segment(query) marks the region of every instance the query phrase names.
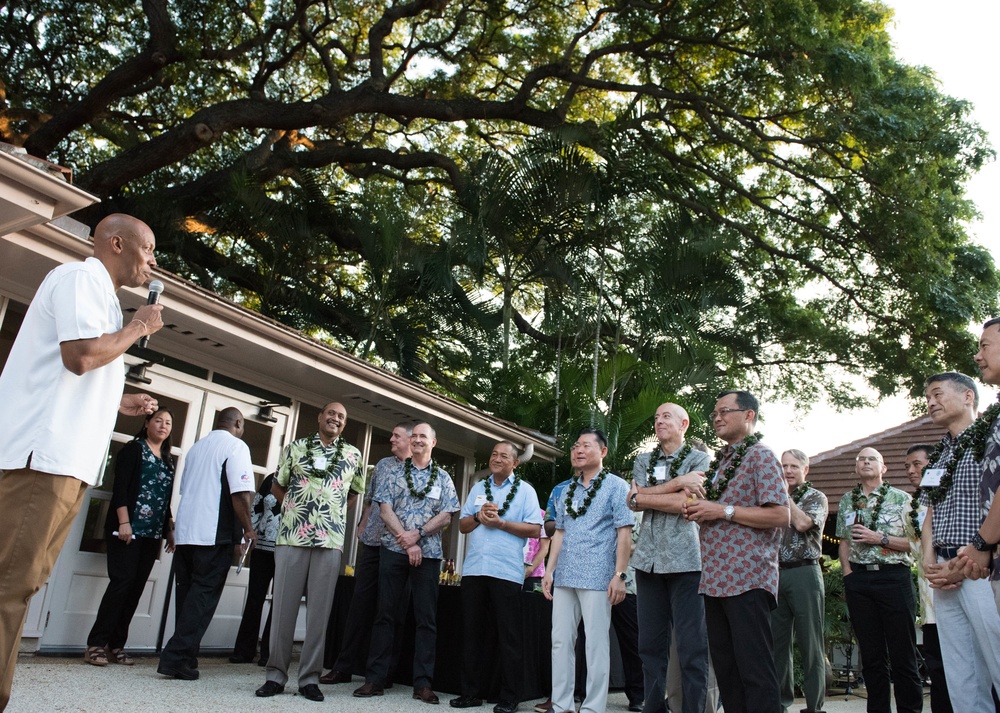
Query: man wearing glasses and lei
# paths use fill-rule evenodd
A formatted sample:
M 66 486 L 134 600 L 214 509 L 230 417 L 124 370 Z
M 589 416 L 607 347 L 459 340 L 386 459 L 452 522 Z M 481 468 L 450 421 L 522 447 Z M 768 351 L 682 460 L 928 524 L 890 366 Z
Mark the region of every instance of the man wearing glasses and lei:
M 862 670 L 868 694 L 868 710 L 887 712 L 890 708 L 890 673 L 886 658 L 887 650 L 890 663 L 897 713 L 917 713 L 922 710 L 922 685 L 918 674 L 915 635 L 915 595 L 910 568 L 912 561 L 908 527 L 912 500 L 908 494 L 883 482 L 883 476 L 887 469 L 879 452 L 872 448 L 863 448 L 856 457 L 856 473 L 862 481 L 842 497 L 839 505 L 836 535 L 841 538 L 839 553 L 844 578 L 845 598 L 862 659 Z
M 747 391 L 727 391 L 720 394 L 710 419 L 718 437 L 726 443 L 706 472 L 703 487 L 706 499 L 691 498 L 683 507 L 684 517 L 700 525 L 702 571 L 699 592 L 704 595 L 709 649 L 725 710 L 770 713 L 780 708 L 769 613 L 775 608 L 778 588 L 778 553 L 783 531 L 789 524 L 788 495 L 780 463 L 772 449 L 760 442 L 762 435 L 754 432 L 760 403 Z

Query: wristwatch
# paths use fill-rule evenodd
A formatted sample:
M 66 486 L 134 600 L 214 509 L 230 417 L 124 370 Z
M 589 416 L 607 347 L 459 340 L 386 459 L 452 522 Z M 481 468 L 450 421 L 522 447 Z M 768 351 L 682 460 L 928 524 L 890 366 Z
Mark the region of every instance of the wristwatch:
M 421 538 L 425 538 L 426 534 L 423 526 L 421 526 L 417 528 L 417 530 L 420 537 Z
M 633 492 L 629 499 L 629 503 L 630 509 L 635 510 L 637 506 L 637 493 Z
M 626 580 L 626 573 L 624 572 L 616 572 L 615 575 L 617 577 L 621 580 L 624 581 Z
M 725 519 L 728 521 L 732 521 L 735 514 L 735 507 L 732 505 L 727 505 L 724 510 Z
M 997 546 L 994 544 L 987 543 L 978 531 L 977 531 L 972 538 L 970 543 L 977 551 L 986 552 L 992 551 Z
M 882 535 L 881 542 L 881 546 L 886 549 L 889 545 L 889 538 L 888 534 L 884 533 Z

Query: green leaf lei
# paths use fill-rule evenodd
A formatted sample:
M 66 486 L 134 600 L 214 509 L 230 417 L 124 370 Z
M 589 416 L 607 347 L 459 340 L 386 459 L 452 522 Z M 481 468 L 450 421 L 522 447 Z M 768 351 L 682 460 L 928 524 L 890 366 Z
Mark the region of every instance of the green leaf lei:
M 706 473 L 703 486 L 706 492 L 706 498 L 713 501 L 718 501 L 728 486 L 729 482 L 735 475 L 742 462 L 744 456 L 750 447 L 762 440 L 763 434 L 756 432 L 745 437 L 740 443 L 735 446 L 733 458 L 723 472 L 723 477 L 717 487 L 713 482 L 720 464 L 720 458 L 718 454 L 710 464 L 709 469 Z
M 918 488 L 912 496 L 910 505 L 909 518 L 917 540 L 919 540 L 921 536 L 921 530 L 919 516 L 921 490 L 918 485 Z
M 796 490 L 792 494 L 792 499 L 795 504 L 798 505 L 802 498 L 809 489 L 813 487 L 811 482 L 806 481 L 796 488 Z
M 880 512 L 884 501 L 890 487 L 888 483 L 883 482 L 881 486 L 875 490 L 868 496 L 864 496 L 861 483 L 859 483 L 851 490 L 851 501 L 852 509 L 856 515 L 856 524 L 864 524 L 857 521 L 857 516 L 862 509 L 866 509 L 869 502 L 873 498 L 877 500 L 870 523 L 867 527 L 872 530 L 875 530 Z M 865 505 L 861 506 L 859 502 L 861 498 L 865 498 Z
M 427 485 L 420 491 L 416 490 L 413 483 L 412 470 L 412 458 L 407 458 L 404 463 L 404 474 L 408 489 L 411 495 L 418 499 L 424 499 L 430 491 L 438 478 L 437 470 L 432 458 L 429 464 L 429 469 L 430 473 Z
M 514 473 L 514 482 L 501 508 L 497 511 L 499 516 L 503 516 L 507 511 L 518 489 L 521 482 L 520 476 Z M 484 484 L 485 494 L 488 502 L 494 502 L 494 498 L 492 492 L 492 485 L 493 475 L 491 474 L 484 479 Z
M 952 485 L 955 473 L 960 462 L 968 449 L 972 450 L 973 458 L 977 461 L 981 461 L 985 454 L 985 447 L 992 423 L 1000 412 L 1000 404 L 994 404 L 962 432 L 954 441 L 954 447 L 951 458 L 945 467 L 945 473 L 942 477 L 938 486 L 928 487 L 922 489 L 928 500 L 933 505 L 937 505 L 944 501 Z M 945 446 L 943 438 L 935 448 L 924 471 L 936 465 L 941 457 Z
M 578 512 L 573 505 L 573 497 L 581 478 L 574 478 L 567 490 L 565 501 L 566 511 L 568 515 L 574 519 L 582 516 L 586 513 L 593 498 L 599 490 L 604 479 L 609 471 L 603 468 L 595 477 L 591 487 L 585 497 L 580 510 Z
M 690 444 L 685 443 L 671 464 L 667 479 L 665 480 L 672 480 L 678 476 L 680 466 L 691 452 L 692 448 Z M 662 452 L 662 448 L 658 447 L 650 453 L 649 462 L 647 468 L 647 486 L 654 486 L 661 483 L 654 476 L 656 464 L 660 459 Z
M 345 444 L 343 437 L 338 436 L 336 440 L 336 446 L 332 460 L 327 462 L 326 468 L 322 469 L 318 469 L 310 464 L 309 471 L 310 477 L 315 477 L 324 478 L 328 475 L 332 475 L 333 471 L 341 460 Z M 326 452 L 318 433 L 313 435 L 314 443 L 310 444 L 309 448 L 310 452 L 317 448 L 321 449 Z

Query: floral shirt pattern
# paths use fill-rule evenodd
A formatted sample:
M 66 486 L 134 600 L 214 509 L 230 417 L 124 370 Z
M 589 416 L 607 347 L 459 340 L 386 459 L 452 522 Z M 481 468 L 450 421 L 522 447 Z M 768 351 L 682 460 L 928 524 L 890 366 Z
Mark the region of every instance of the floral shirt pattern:
M 276 544 L 303 547 L 314 547 L 330 549 L 342 549 L 346 530 L 346 511 L 349 492 L 364 494 L 364 475 L 359 466 L 361 458 L 359 449 L 345 443 L 338 463 L 332 462 L 336 451 L 336 441 L 326 448 L 315 434 L 308 437 L 298 439 L 287 446 L 280 458 L 276 481 L 286 492 L 282 508 Z
M 255 549 L 272 552 L 274 551 L 280 519 L 281 508 L 271 490 L 271 486 L 274 481 L 274 474 L 266 476 L 255 494 L 251 511 L 251 520 L 257 539 L 255 543 Z
M 164 524 L 167 513 L 167 506 L 173 483 L 174 474 L 173 469 L 151 451 L 146 441 L 142 439 L 140 443 L 142 451 L 140 485 L 136 504 L 131 519 L 133 533 L 136 538 L 161 539 L 163 532 Z
M 870 529 L 896 537 L 911 537 L 912 530 L 908 522 L 912 496 L 899 489 L 890 487 L 878 515 L 878 523 L 870 523 L 871 513 L 877 502 L 874 492 L 870 496 L 861 498 L 857 510 L 852 506 L 852 492 L 848 491 L 841 499 L 838 513 L 836 535 L 849 541 L 850 547 L 849 562 L 861 564 L 911 564 L 912 559 L 909 551 L 904 552 L 861 543 L 855 543 L 851 538 L 851 526 L 856 521 Z
M 382 537 L 384 533 L 384 523 L 381 517 L 380 509 L 377 503 L 371 503 L 378 483 L 387 478 L 403 477 L 404 461 L 400 460 L 393 455 L 380 460 L 375 466 L 372 475 L 367 484 L 364 502 L 370 508 L 367 520 L 363 525 L 363 529 L 360 538 L 361 542 L 369 546 L 376 547 L 380 546 Z
M 984 520 L 992 505 L 997 491 L 1000 486 L 1000 417 L 994 423 L 988 437 L 982 467 L 982 475 L 980 483 L 981 516 Z M 991 577 L 992 582 L 1000 580 L 1000 559 L 994 559 Z
M 453 513 L 460 510 L 460 503 L 451 477 L 444 469 L 438 468 L 434 476 L 435 482 L 427 496 L 423 498 L 414 497 L 410 492 L 401 467 L 397 476 L 382 478 L 377 484 L 372 503 L 389 503 L 405 531 L 409 531 L 423 526 L 435 516 L 443 512 Z M 443 555 L 441 535 L 443 530 L 420 539 L 423 558 L 440 559 Z M 411 474 L 414 489 L 419 492 L 427 486 L 431 476 L 429 464 L 424 469 L 412 467 Z M 406 554 L 387 529 L 382 538 L 382 546 L 399 554 Z
M 804 494 L 797 505 L 813 521 L 813 526 L 805 532 L 799 532 L 793 525 L 786 528 L 783 535 L 779 555 L 779 562 L 796 562 L 804 560 L 818 560 L 822 555 L 822 534 L 828 514 L 828 501 L 826 495 L 814 487 L 810 487 Z
M 756 589 L 767 590 L 777 599 L 778 581 L 778 552 L 784 528 L 753 528 L 722 519 L 701 524 L 701 541 L 702 571 L 699 593 L 715 597 L 731 597 Z M 748 449 L 737 471 L 719 500 L 719 504 L 749 507 L 758 507 L 766 505 L 787 506 L 788 497 L 780 463 L 771 448 L 758 442 Z M 722 474 L 734 456 L 733 445 L 723 449 L 717 473 Z

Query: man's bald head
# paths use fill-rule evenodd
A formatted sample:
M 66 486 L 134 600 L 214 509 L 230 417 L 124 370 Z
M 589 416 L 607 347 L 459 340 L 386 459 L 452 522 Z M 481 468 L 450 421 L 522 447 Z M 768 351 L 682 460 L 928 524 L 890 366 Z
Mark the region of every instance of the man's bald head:
M 239 409 L 235 407 L 227 407 L 220 411 L 215 418 L 215 428 L 228 431 L 238 438 L 242 436 L 244 429 L 244 419 L 243 415 Z
M 102 262 L 108 270 L 116 289 L 125 286 L 137 287 L 142 285 L 150 278 L 152 269 L 156 263 L 152 253 L 155 248 L 155 236 L 149 226 L 135 217 L 120 213 L 116 213 L 103 218 L 94 230 L 94 256 Z

